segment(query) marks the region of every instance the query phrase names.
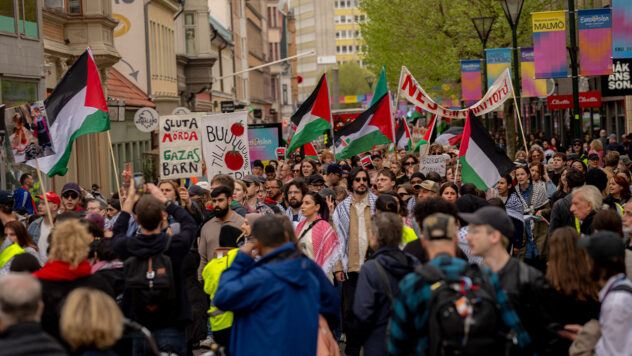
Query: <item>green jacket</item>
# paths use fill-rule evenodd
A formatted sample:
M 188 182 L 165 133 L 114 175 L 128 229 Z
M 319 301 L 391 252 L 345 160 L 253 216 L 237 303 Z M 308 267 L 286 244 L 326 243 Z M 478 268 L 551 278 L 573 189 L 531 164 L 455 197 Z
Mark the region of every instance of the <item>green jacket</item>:
M 202 275 L 204 282 L 204 291 L 210 296 L 211 304 L 209 311 L 211 328 L 214 331 L 219 331 L 231 327 L 233 322 L 233 312 L 225 312 L 220 310 L 214 306 L 213 299 L 218 286 L 221 274 L 231 265 L 239 249 L 237 248 L 229 251 L 225 256 L 211 260 L 203 269 Z

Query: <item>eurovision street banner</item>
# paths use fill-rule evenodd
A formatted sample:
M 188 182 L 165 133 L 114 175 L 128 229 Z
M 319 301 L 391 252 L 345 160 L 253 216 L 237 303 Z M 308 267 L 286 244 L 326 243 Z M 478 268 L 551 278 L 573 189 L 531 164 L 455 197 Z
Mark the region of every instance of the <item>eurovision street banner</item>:
M 532 13 L 532 23 L 534 50 L 534 55 L 535 77 L 539 79 L 567 77 L 568 73 L 567 69 L 566 48 L 566 24 L 565 11 L 553 11 L 549 12 L 540 12 Z
M 200 134 L 200 120 L 201 114 L 190 114 L 188 115 L 180 115 L 162 116 L 159 120 L 159 140 L 160 162 L 159 174 L 161 179 L 173 179 L 195 177 L 203 176 L 202 167 L 202 158 Z
M 547 95 L 546 87 L 546 79 L 535 79 L 534 54 L 532 47 L 520 47 L 521 61 L 521 69 L 522 91 L 522 97 L 542 97 Z
M 499 48 L 497 49 L 486 49 L 487 73 L 487 83 L 488 87 L 492 86 L 504 70 L 510 68 L 512 60 L 511 59 L 511 48 Z
M 398 96 L 407 100 L 416 106 L 439 117 L 461 119 L 467 118 L 467 112 L 471 109 L 474 114 L 478 116 L 494 111 L 502 105 L 507 99 L 511 98 L 513 91 L 509 69 L 506 69 L 490 87 L 483 98 L 467 109 L 459 110 L 452 110 L 444 108 L 432 100 L 423 88 L 419 84 L 406 67 L 402 66 L 398 88 L 399 91 Z
M 612 34 L 613 54 L 613 58 L 617 59 L 626 58 L 632 58 L 632 1 L 628 0 L 612 0 Z
M 607 75 L 612 74 L 612 45 L 611 22 L 611 10 L 607 8 L 602 9 L 598 9 L 578 10 L 578 17 L 579 49 L 580 71 L 580 75 L 585 76 L 590 76 Z
M 243 179 L 244 176 L 251 174 L 247 119 L 248 115 L 248 111 L 239 111 L 231 113 L 222 113 L 207 115 L 202 118 L 201 137 L 202 135 L 202 144 L 208 177 L 213 177 L 218 174 L 227 174 L 231 176 L 235 179 Z
M 482 93 L 481 60 L 477 59 L 475 60 L 461 60 L 461 82 L 462 100 L 465 101 L 477 100 L 481 99 Z

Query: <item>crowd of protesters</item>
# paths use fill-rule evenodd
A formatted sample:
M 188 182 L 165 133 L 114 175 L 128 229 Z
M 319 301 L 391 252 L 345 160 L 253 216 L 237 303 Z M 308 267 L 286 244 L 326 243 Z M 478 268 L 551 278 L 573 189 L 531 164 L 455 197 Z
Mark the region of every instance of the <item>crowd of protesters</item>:
M 555 139 L 531 134 L 528 148 L 515 153 L 514 169 L 485 191 L 462 179 L 455 148 L 432 144 L 429 153 L 446 156 L 446 172 L 419 172 L 419 155 L 377 147 L 363 155 L 336 162 L 332 153 L 325 149 L 317 160 L 304 158 L 296 151 L 285 161 L 253 162 L 252 174 L 239 179 L 220 174 L 184 187 L 182 181 L 161 181 L 139 185 L 130 172 L 123 173 L 121 191 L 105 198 L 97 183 L 88 191 L 76 183 L 66 183 L 58 193 L 34 194 L 34 177 L 27 172 L 19 178 L 21 187 L 12 192 L 0 191 L 0 355 L 150 355 L 161 352 L 187 356 L 200 349 L 213 354 L 242 355 L 387 355 L 632 355 L 632 283 L 625 276 L 632 277 L 632 212 L 630 179 L 632 134 L 620 140 L 603 132 L 594 141 L 575 139 L 566 150 Z M 498 150 L 505 149 L 502 138 L 497 139 Z M 359 157 L 371 156 L 369 165 Z

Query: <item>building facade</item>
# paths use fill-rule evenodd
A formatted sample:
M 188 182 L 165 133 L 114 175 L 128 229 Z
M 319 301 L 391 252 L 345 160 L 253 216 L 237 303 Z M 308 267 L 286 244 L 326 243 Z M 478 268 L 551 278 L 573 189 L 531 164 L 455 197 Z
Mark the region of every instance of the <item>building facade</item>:
M 360 24 L 367 20 L 366 16 L 358 7 L 358 0 L 337 0 L 333 1 L 334 11 L 335 36 L 336 52 L 336 60 L 338 64 L 350 62 L 355 62 L 364 67 L 363 61 L 365 52 L 365 44 L 362 38 L 360 28 Z

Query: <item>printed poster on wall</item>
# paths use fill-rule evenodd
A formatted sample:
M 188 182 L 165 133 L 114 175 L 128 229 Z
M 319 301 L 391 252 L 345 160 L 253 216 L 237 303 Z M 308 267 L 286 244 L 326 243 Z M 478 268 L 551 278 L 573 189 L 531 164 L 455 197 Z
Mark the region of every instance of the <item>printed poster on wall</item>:
M 462 100 L 467 102 L 470 101 L 478 101 L 482 96 L 481 59 L 477 59 L 475 60 L 461 60 L 461 78 Z
M 546 79 L 535 79 L 535 69 L 533 61 L 534 56 L 532 47 L 520 47 L 521 63 L 522 97 L 542 97 L 547 95 L 546 86 Z
M 632 58 L 632 1 L 628 0 L 612 0 L 612 34 L 613 58 L 617 59 L 626 58 Z
M 178 115 L 164 116 L 160 117 L 159 138 L 160 157 L 159 174 L 161 179 L 172 179 L 198 177 L 203 175 L 202 168 L 201 134 L 200 130 L 201 124 L 201 114 L 191 114 L 189 115 Z
M 491 87 L 507 67 L 511 71 L 510 67 L 512 62 L 511 57 L 511 48 L 498 48 L 496 49 L 486 49 L 487 71 L 487 83 L 488 87 Z
M 532 13 L 532 23 L 534 50 L 534 55 L 535 77 L 539 79 L 567 77 L 568 73 L 566 55 L 567 51 L 566 46 L 566 11 L 552 11 L 550 12 L 540 12 Z
M 237 111 L 239 112 L 213 114 L 202 117 L 201 135 L 203 152 L 207 170 L 207 176 L 211 178 L 218 174 L 227 174 L 236 179 L 243 179 L 244 176 L 251 174 L 249 145 L 248 138 L 247 111 Z
M 590 76 L 607 75 L 612 74 L 612 45 L 611 22 L 611 10 L 607 8 L 603 9 L 598 9 L 578 10 L 578 17 L 579 49 L 580 71 L 580 75 L 585 76 Z

